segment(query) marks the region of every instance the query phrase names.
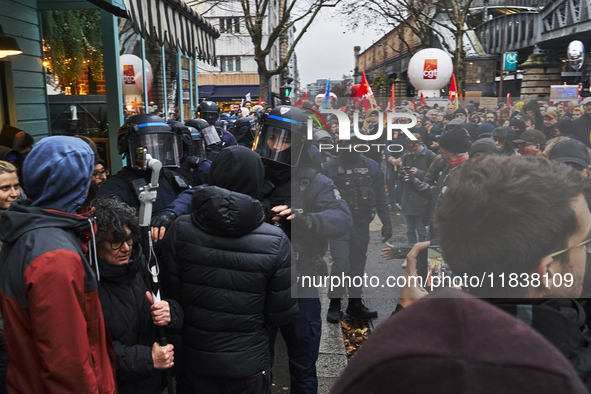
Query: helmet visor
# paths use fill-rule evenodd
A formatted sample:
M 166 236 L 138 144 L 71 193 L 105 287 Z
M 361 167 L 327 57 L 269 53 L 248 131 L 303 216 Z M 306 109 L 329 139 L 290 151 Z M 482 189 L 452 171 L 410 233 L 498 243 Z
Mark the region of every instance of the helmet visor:
M 179 152 L 179 136 L 171 133 L 152 133 L 150 134 L 145 134 L 133 135 L 132 140 L 134 149 L 141 147 L 145 148 L 152 157 L 159 160 L 162 163 L 163 167 L 180 167 Z
M 202 118 L 207 121 L 210 125 L 215 125 L 215 124 L 219 119 L 219 114 L 217 113 L 204 112 L 203 114 L 202 112 Z
M 214 126 L 209 126 L 201 130 L 206 146 L 207 146 L 220 143 L 221 141 L 219 134 Z
M 204 158 L 205 151 L 203 142 L 201 134 L 198 132 L 192 132 L 191 135 L 192 143 L 191 145 L 187 147 L 187 152 L 189 156 L 193 156 L 199 158 L 200 160 L 203 156 Z
M 291 132 L 288 130 L 274 126 L 265 126 L 257 143 L 256 151 L 261 157 L 261 158 L 270 160 L 288 165 L 291 165 L 291 152 L 292 154 L 291 145 L 292 145 Z

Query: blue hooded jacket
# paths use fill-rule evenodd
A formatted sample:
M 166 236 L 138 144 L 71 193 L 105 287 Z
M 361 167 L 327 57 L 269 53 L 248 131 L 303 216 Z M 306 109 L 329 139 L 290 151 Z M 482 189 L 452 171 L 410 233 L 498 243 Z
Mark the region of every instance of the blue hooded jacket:
M 27 156 L 23 168 L 23 175 L 24 187 L 32 206 L 56 210 L 74 214 L 84 201 L 90 184 L 92 174 L 94 170 L 94 154 L 89 145 L 79 138 L 63 136 L 45 137 L 38 142 Z

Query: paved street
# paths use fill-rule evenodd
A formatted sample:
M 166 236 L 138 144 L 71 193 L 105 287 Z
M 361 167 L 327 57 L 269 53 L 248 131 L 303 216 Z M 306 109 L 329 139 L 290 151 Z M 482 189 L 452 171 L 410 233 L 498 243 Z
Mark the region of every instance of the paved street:
M 321 296 L 322 306 L 323 327 L 320 350 L 320 355 L 317 364 L 319 380 L 319 394 L 328 393 L 347 363 L 346 356 L 341 330 L 339 325 L 327 323 L 325 319 L 328 306 L 328 300 L 326 296 Z M 380 257 L 380 252 L 384 245 L 380 233 L 382 225 L 377 216 L 370 226 L 371 233 L 366 270 L 368 276 L 376 275 L 383 281 L 389 275 L 397 276 L 403 275 L 404 270 L 401 266 L 404 260 L 385 260 Z M 374 327 L 389 317 L 397 303 L 399 295 L 399 289 L 379 289 L 372 291 L 367 291 L 368 295 L 365 299 L 366 305 L 378 311 L 378 318 L 373 321 Z M 287 350 L 282 337 L 278 334 L 275 348 L 276 354 L 274 369 L 274 383 L 271 393 L 289 393 L 289 376 Z M 391 212 L 394 233 L 393 238 L 388 242 L 396 244 L 406 244 L 406 233 L 403 215 Z M 346 298 L 343 303 L 343 312 L 346 308 L 347 302 Z M 326 289 L 320 292 L 326 294 Z

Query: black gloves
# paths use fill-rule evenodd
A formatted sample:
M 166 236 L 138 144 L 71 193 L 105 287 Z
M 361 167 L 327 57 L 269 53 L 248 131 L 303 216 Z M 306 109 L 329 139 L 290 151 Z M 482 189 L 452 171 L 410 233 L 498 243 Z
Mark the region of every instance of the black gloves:
M 392 225 L 391 223 L 385 223 L 387 224 L 383 224 L 383 226 L 381 230 L 381 234 L 383 238 L 382 242 L 386 242 L 387 241 L 391 238 L 393 234 Z
M 406 171 L 405 170 L 403 179 L 405 183 L 407 183 L 412 182 L 415 178 L 415 176 L 411 173 L 408 171 Z
M 294 218 L 291 220 L 291 227 L 293 231 L 300 232 L 306 232 L 311 230 L 312 228 L 312 218 L 307 214 L 296 214 Z
M 152 217 L 151 223 L 151 227 L 156 227 L 158 228 L 163 227 L 167 230 L 172 223 L 177 217 L 177 216 L 174 212 L 165 210 L 159 214 L 153 218 Z

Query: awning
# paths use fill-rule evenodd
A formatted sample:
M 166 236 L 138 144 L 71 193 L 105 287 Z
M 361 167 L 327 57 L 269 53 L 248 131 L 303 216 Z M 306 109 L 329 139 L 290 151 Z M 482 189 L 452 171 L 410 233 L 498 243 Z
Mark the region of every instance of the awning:
M 144 38 L 163 46 L 166 41 L 173 47 L 179 46 L 182 53 L 189 57 L 196 57 L 213 65 L 217 65 L 215 46 L 215 41 L 220 35 L 219 31 L 181 0 L 124 0 L 129 18 L 136 32 Z
M 246 94 L 250 93 L 252 99 L 259 97 L 259 85 L 203 85 L 199 87 L 199 97 L 216 102 L 225 101 L 235 101 L 239 102 L 246 97 Z

